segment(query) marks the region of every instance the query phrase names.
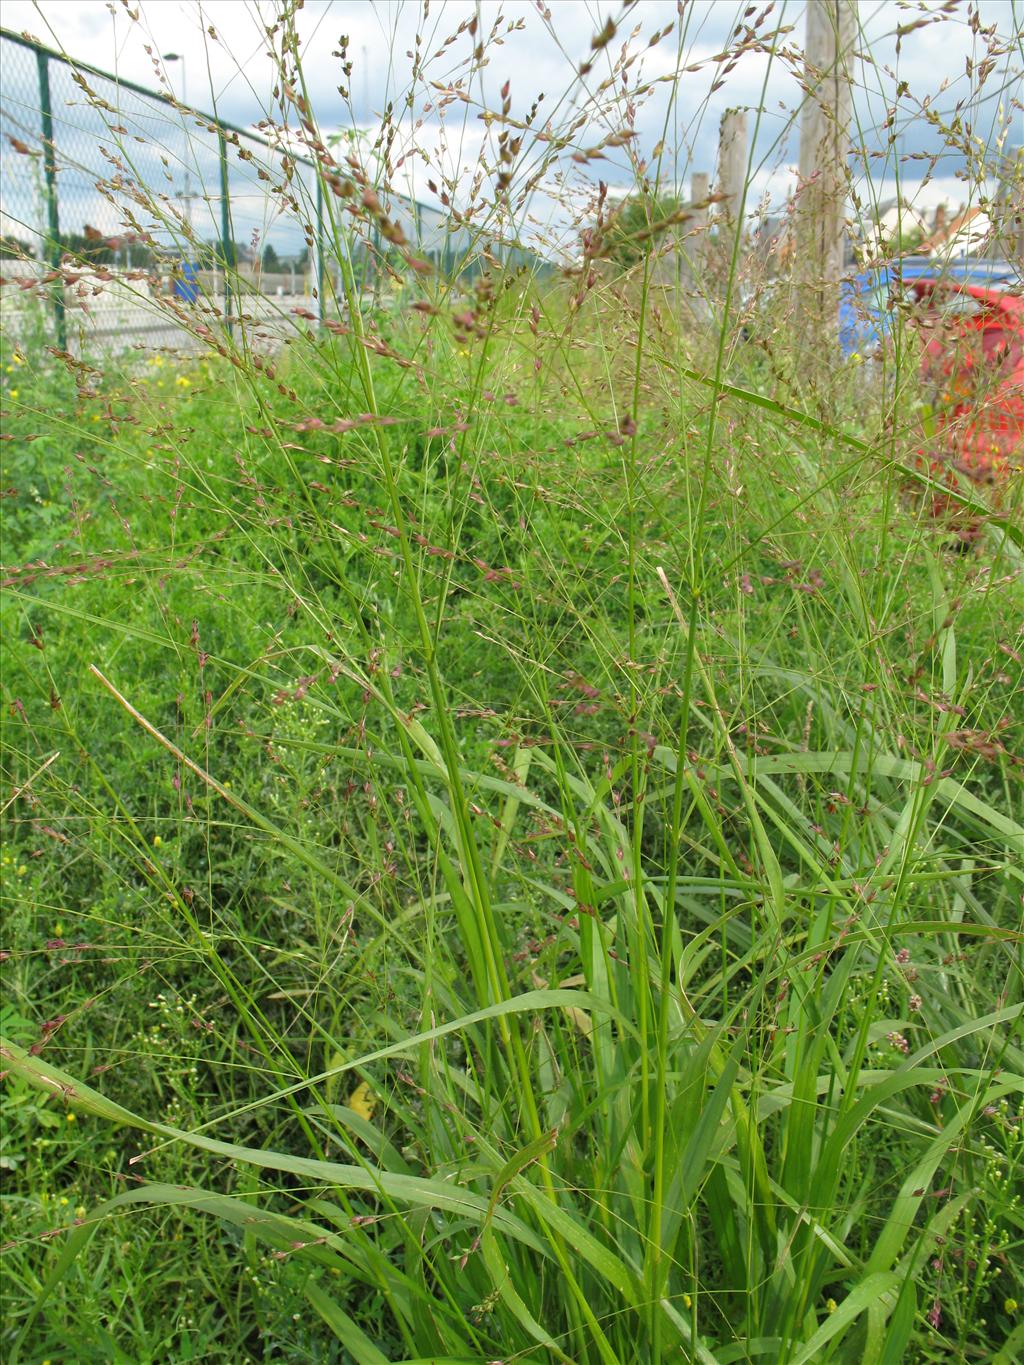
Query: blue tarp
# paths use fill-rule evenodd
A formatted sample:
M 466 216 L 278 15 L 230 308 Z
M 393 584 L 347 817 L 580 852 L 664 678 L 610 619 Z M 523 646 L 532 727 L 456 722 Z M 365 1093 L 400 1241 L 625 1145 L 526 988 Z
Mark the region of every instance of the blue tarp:
M 844 281 L 841 287 L 839 315 L 839 337 L 843 355 L 870 353 L 892 334 L 895 315 L 891 301 L 899 294 L 901 282 L 925 278 L 934 278 L 992 287 L 1021 285 L 1020 271 L 1008 262 L 968 257 L 949 259 L 922 256 L 905 258 L 867 269 Z
M 187 303 L 195 303 L 199 296 L 200 288 L 198 281 L 198 269 L 194 263 L 180 260 L 174 270 L 173 279 L 173 296 Z

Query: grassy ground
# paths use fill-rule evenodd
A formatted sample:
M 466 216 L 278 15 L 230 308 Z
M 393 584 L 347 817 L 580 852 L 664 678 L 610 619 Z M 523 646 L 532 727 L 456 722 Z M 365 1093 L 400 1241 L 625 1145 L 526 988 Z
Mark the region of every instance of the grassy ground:
M 648 1362 L 1011 1361 L 1024 1345 L 1021 921 L 1021 555 L 1012 506 L 967 553 L 909 484 L 914 415 L 887 373 L 846 366 L 812 385 L 753 343 L 697 361 L 649 300 L 598 291 L 580 310 L 515 283 L 501 300 L 476 294 L 470 335 L 398 306 L 361 345 L 305 334 L 275 360 L 157 356 L 97 371 L 6 348 L 4 707 L 5 1359 L 16 1361 Z

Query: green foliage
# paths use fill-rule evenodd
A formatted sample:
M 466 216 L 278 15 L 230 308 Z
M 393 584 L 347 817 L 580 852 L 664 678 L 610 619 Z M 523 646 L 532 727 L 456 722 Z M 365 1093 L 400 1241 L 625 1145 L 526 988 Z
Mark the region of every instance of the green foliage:
M 683 202 L 677 195 L 658 193 L 628 195 L 616 209 L 606 230 L 607 255 L 623 268 L 629 268 L 640 262 L 652 250 L 664 245 L 665 235 L 686 220 Z
M 947 736 L 1002 734 L 1013 686 L 1001 626 L 1019 589 L 1015 576 L 942 552 L 942 530 L 901 505 L 894 470 L 848 450 L 839 425 L 804 434 L 773 403 L 749 405 L 739 371 L 727 425 L 712 432 L 692 391 L 685 462 L 645 459 L 679 420 L 674 405 L 640 410 L 636 443 L 565 446 L 574 429 L 541 388 L 461 444 L 461 473 L 443 439 L 426 436 L 418 386 L 394 363 L 377 373 L 376 402 L 398 425 L 294 435 L 306 414 L 363 407 L 359 358 L 310 334 L 274 380 L 212 358 L 108 371 L 102 392 L 83 392 L 60 364 L 12 358 L 11 450 L 6 695 L 7 862 L 10 1108 L 5 1153 L 14 1360 L 69 1348 L 81 1359 L 236 1358 L 241 1341 L 280 1359 L 525 1358 L 731 1360 L 757 1338 L 788 1360 L 837 1358 L 879 1333 L 895 1359 L 996 1344 L 1011 1330 L 1020 1163 L 1019 778 L 1004 746 L 987 753 Z M 510 347 L 439 357 L 436 421 L 460 393 L 508 384 L 520 322 L 539 301 L 552 349 L 573 342 L 555 296 L 520 295 L 505 319 Z M 198 1300 L 147 1269 L 157 1244 L 190 1282 L 197 1245 L 207 1266 Z M 394 319 L 384 336 L 400 353 L 426 324 Z M 131 1317 L 108 1297 L 123 1282 L 135 1296 Z M 68 471 L 59 452 L 72 429 L 81 459 Z M 363 1081 L 374 1099 L 366 1113 L 345 1104 Z
M 121 239 L 116 236 L 105 237 L 94 230 L 90 233 L 62 232 L 59 241 L 60 252 L 68 255 L 77 262 L 103 264 L 131 265 L 135 269 L 147 268 L 157 263 L 158 255 L 149 246 L 136 240 Z
M 15 235 L 9 234 L 0 234 L 0 259 L 16 259 L 35 258 L 35 249 L 31 243 Z

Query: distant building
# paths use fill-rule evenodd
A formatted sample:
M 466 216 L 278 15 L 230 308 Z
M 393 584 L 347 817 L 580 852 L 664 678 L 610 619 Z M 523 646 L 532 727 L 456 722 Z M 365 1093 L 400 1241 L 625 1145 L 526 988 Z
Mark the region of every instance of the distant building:
M 875 206 L 871 220 L 865 225 L 857 253 L 865 260 L 913 249 L 918 250 L 920 241 L 928 231 L 928 225 L 924 214 L 901 196 L 894 196 L 881 201 Z
M 979 255 L 984 253 L 992 235 L 992 225 L 988 214 L 980 206 L 962 207 L 950 216 L 944 204 L 936 208 L 931 228 L 915 248 L 917 254 L 948 258 L 956 258 L 969 255 Z

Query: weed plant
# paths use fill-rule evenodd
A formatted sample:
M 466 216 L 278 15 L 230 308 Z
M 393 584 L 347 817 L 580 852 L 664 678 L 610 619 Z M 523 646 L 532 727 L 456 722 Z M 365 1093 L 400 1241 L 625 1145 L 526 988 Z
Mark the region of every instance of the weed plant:
M 294 9 L 281 7 L 267 36 L 281 67 L 273 127 L 316 161 L 334 249 L 322 314 L 273 327 L 168 303 L 199 350 L 64 354 L 23 328 L 5 338 L 4 697 L 4 1360 L 621 1364 L 1012 1361 L 1024 1346 L 1021 909 L 1024 892 L 1020 479 L 1012 474 L 995 497 L 967 482 L 935 516 L 912 334 L 874 360 L 795 362 L 804 328 L 784 274 L 715 216 L 705 238 L 675 245 L 664 217 L 631 265 L 604 252 L 615 211 L 602 186 L 577 209 L 581 256 L 558 273 L 501 265 L 534 194 L 618 155 L 654 204 L 669 161 L 642 165 L 632 136 L 637 104 L 652 92 L 626 12 L 600 32 L 563 102 L 486 101 L 503 31 L 489 7 L 442 44 L 426 6 L 408 91 L 450 107 L 437 182 L 458 152 L 454 116 L 487 115 L 475 191 L 478 270 L 449 278 L 424 267 L 388 208 L 405 124 L 385 119 L 374 156 L 334 155 L 306 101 Z M 694 58 L 688 6 L 661 12 L 675 104 L 749 48 L 784 62 L 784 11 L 749 16 L 710 68 Z M 186 230 L 154 188 L 111 186 L 134 219 Z M 682 299 L 669 248 L 704 264 Z

